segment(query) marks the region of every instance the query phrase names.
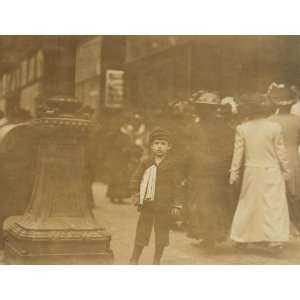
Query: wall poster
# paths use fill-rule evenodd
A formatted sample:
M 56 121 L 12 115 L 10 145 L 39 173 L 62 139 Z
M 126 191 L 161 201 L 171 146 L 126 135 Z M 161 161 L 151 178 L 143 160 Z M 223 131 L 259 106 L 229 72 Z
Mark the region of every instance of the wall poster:
M 105 107 L 112 108 L 120 108 L 123 106 L 124 94 L 124 71 L 120 70 L 108 70 L 106 71 L 105 84 Z

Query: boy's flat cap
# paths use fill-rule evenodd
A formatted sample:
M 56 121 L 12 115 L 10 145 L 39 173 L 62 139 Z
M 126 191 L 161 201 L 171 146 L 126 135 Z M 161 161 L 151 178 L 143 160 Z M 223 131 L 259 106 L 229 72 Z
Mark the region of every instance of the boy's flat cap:
M 170 142 L 170 135 L 167 131 L 160 128 L 157 128 L 153 130 L 150 134 L 150 143 L 151 143 L 156 139 L 162 140 L 166 140 L 166 141 Z

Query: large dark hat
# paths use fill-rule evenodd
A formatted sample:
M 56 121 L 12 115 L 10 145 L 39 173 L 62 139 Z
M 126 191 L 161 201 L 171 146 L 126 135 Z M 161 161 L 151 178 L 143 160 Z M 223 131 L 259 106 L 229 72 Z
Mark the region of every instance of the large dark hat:
M 295 103 L 296 103 L 296 96 L 294 92 L 290 89 L 286 88 L 284 84 L 280 84 L 272 83 L 269 87 L 266 95 L 274 104 L 280 106 L 291 105 Z
M 157 128 L 153 130 L 150 134 L 150 138 L 149 139 L 151 144 L 154 140 L 158 139 L 161 140 L 165 140 L 169 142 L 170 142 L 170 136 L 168 132 L 160 128 Z
M 259 93 L 249 93 L 241 96 L 239 100 L 241 106 L 244 113 L 248 115 L 253 115 L 261 113 L 265 113 L 269 111 L 271 107 L 271 102 L 267 96 Z

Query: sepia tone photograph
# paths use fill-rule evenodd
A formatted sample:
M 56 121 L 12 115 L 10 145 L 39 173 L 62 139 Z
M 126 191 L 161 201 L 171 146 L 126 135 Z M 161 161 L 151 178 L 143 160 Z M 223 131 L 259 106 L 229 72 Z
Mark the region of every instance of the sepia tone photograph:
M 300 36 L 267 35 L 37 35 L 1 35 L 0 43 L 0 264 L 5 265 L 287 265 L 300 264 Z

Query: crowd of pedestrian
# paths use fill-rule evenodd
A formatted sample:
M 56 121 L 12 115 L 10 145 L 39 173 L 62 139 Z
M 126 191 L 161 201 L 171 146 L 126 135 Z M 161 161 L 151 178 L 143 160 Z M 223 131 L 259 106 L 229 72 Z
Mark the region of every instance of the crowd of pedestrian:
M 300 117 L 297 113 L 299 104 L 300 94 L 297 86 L 287 87 L 282 84 L 272 83 L 264 94 L 256 93 L 249 93 L 236 97 L 220 97 L 217 92 L 201 90 L 193 94 L 189 100 L 170 102 L 167 107 L 149 117 L 136 113 L 124 116 L 119 127 L 106 139 L 107 143 L 105 148 L 109 149 L 103 159 L 108 187 L 107 195 L 112 203 L 124 203 L 124 199 L 132 197 L 140 213 L 131 263 L 137 263 L 143 248 L 147 243 L 153 226 L 155 230 L 157 246 L 154 257 L 154 262 L 159 263 L 164 248 L 168 243 L 169 229 L 184 229 L 189 237 L 199 241 L 199 246 L 208 251 L 214 251 L 219 243 L 229 238 L 233 241 L 237 247 L 244 248 L 253 243 L 269 249 L 281 249 L 290 236 L 299 234 L 300 228 L 300 158 L 298 150 L 300 143 Z

